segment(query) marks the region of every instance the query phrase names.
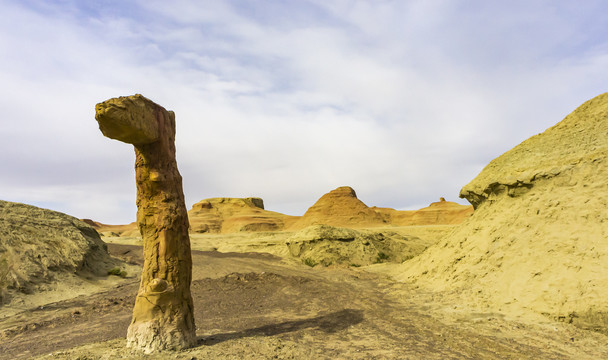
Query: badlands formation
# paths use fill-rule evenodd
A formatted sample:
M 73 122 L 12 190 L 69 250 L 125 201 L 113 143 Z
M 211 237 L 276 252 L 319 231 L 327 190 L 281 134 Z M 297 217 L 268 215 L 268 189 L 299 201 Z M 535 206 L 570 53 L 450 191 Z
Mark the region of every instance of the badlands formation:
M 226 233 L 259 231 L 273 231 L 282 230 L 293 222 L 297 217 L 290 216 L 270 211 L 265 210 L 263 200 L 260 198 L 250 197 L 252 198 L 213 198 L 203 200 L 193 205 L 192 209 L 187 213 L 190 220 L 190 231 L 196 233 Z
M 149 359 L 177 358 L 380 359 L 608 359 L 608 184 L 608 93 L 584 103 L 557 125 L 529 139 L 494 160 L 459 193 L 473 205 L 468 207 L 442 199 L 423 209 L 406 211 L 365 205 L 351 187 L 342 186 L 322 196 L 303 216 L 290 216 L 266 210 L 261 198 L 211 198 L 196 203 L 188 213 L 192 246 L 192 294 L 197 341 L 195 347 L 179 352 L 150 354 Z M 0 356 L 13 359 L 142 358 L 140 353 L 124 348 L 144 262 L 141 237 L 136 225 L 106 225 L 24 205 L 0 202 L 0 288 L 4 303 L 0 310 Z M 117 268 L 127 274 L 124 278 L 106 275 L 109 268 Z
M 388 226 L 449 225 L 457 225 L 473 214 L 473 207 L 443 200 L 432 203 L 426 208 L 410 211 L 387 208 L 369 207 L 357 198 L 355 190 L 347 186 L 342 186 L 324 195 L 307 210 L 303 216 L 292 216 L 265 210 L 263 199 L 255 197 L 243 198 L 230 198 L 226 197 L 205 199 L 195 203 L 188 213 L 191 233 L 204 234 L 224 234 L 244 232 L 273 231 L 289 231 L 300 230 L 313 225 L 328 225 L 337 227 L 360 228 L 368 228 Z M 105 236 L 112 237 L 138 237 L 137 223 L 125 225 L 106 225 L 87 219 L 85 220 Z
M 460 195 L 468 200 L 476 209 L 471 218 L 417 258 L 402 266 L 396 277 L 436 291 L 449 291 L 477 306 L 480 310 L 525 309 L 586 328 L 608 332 L 608 92 L 583 104 L 559 123 L 540 134 L 530 138 L 488 164 L 479 175 L 462 189 Z

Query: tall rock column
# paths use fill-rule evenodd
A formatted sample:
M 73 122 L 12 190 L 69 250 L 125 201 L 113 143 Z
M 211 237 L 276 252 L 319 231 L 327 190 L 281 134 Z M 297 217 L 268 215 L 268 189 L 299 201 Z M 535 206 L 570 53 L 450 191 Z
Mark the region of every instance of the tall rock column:
M 137 190 L 137 221 L 143 239 L 144 263 L 140 286 L 136 299 L 132 319 L 127 336 L 127 346 L 143 350 L 147 353 L 167 349 L 182 349 L 195 345 L 196 341 L 192 299 L 190 289 L 192 270 L 191 252 L 188 231 L 189 224 L 184 199 L 181 176 L 178 171 L 175 154 L 175 114 L 141 95 L 114 98 L 96 105 L 96 119 L 103 134 L 107 137 L 134 145 L 136 157 L 135 165 Z

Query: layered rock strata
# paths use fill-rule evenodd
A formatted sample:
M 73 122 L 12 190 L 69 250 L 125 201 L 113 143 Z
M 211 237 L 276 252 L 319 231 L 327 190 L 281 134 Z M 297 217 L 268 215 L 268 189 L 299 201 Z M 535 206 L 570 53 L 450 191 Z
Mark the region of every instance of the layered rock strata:
M 192 209 L 188 212 L 191 228 L 191 232 L 198 233 L 228 233 L 262 231 L 281 231 L 299 218 L 265 210 L 263 200 L 256 197 L 248 198 L 212 198 L 203 200 L 193 205 Z
M 301 229 L 313 225 L 328 225 L 340 227 L 369 227 L 385 225 L 388 223 L 387 219 L 381 214 L 368 207 L 367 205 L 357 198 L 355 191 L 350 187 L 346 186 L 342 186 L 324 195 L 311 207 L 306 212 L 299 220 L 292 225 L 292 229 Z

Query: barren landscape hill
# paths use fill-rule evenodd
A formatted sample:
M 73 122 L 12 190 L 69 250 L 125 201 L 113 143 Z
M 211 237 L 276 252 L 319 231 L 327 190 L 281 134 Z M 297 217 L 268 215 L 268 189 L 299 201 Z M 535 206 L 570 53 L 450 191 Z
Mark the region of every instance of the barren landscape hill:
M 88 276 L 105 276 L 116 261 L 110 258 L 106 246 L 94 228 L 84 222 L 66 214 L 19 203 L 0 201 L 0 305 L 9 302 L 14 295 L 31 293 L 41 289 L 46 290 L 54 288 L 56 282 L 60 280 L 64 282 L 81 279 L 83 283 Z
M 467 198 L 476 208 L 473 216 L 441 241 L 416 258 L 404 264 L 398 278 L 415 282 L 422 287 L 452 292 L 468 302 L 486 310 L 528 309 L 553 318 L 569 321 L 582 327 L 608 332 L 608 181 L 608 92 L 583 104 L 559 123 L 540 134 L 532 137 L 491 162 L 477 177 L 462 189 L 461 196 Z
M 449 225 L 459 224 L 472 214 L 474 207 L 444 200 L 432 203 L 427 207 L 417 210 L 397 210 L 390 208 L 369 207 L 356 197 L 355 190 L 347 186 L 343 186 L 331 191 L 323 196 L 301 216 L 292 216 L 264 209 L 263 199 L 256 197 L 241 198 L 223 197 L 205 199 L 195 203 L 188 212 L 191 233 L 222 234 L 263 231 L 297 231 L 313 225 L 326 225 L 351 228 L 358 228 L 386 226 Z M 136 223 L 121 225 L 107 225 L 88 219 L 82 219 L 105 236 L 138 237 L 139 233 Z
M 312 206 L 308 209 L 305 213 L 297 222 L 293 224 L 292 228 L 297 229 L 301 229 L 313 225 L 319 225 L 321 224 L 334 226 L 355 228 L 360 227 L 368 227 L 379 226 L 388 224 L 388 218 L 370 208 L 357 198 L 355 191 L 350 187 L 346 186 L 342 186 L 324 195 Z

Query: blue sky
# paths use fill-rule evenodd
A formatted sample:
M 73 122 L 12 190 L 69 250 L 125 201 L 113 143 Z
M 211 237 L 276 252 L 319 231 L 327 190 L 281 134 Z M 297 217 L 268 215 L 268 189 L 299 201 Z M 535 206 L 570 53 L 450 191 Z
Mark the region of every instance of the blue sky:
M 0 167 L 0 199 L 32 204 L 107 223 L 124 223 L 136 220 L 133 146 L 103 138 L 94 119 L 94 105 L 111 97 L 141 93 L 176 113 L 178 164 L 183 177 L 187 206 L 207 197 L 263 197 L 267 209 L 299 216 L 323 194 L 341 185 L 352 186 L 367 205 L 407 209 L 420 208 L 442 196 L 457 201 L 460 188 L 474 178 L 488 162 L 529 137 L 553 125 L 585 101 L 608 90 L 608 5 L 603 1 L 261 1 L 0 1 L 0 108 L 2 112 Z

